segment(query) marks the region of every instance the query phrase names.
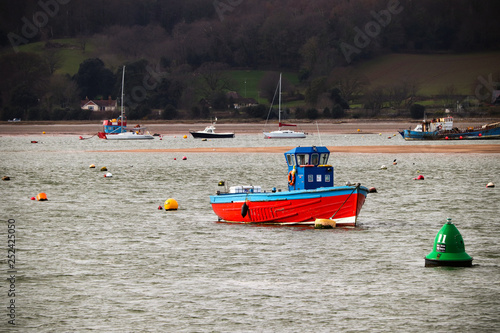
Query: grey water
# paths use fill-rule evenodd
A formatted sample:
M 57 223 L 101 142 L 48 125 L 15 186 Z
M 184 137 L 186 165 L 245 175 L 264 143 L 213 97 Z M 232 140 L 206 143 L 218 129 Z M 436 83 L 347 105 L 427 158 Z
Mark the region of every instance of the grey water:
M 316 135 L 304 140 L 281 141 L 265 140 L 260 136 L 241 135 L 231 140 L 199 140 L 170 136 L 145 142 L 109 142 L 95 138 L 84 141 L 72 136 L 44 136 L 0 137 L 0 176 L 9 176 L 12 180 L 0 182 L 0 240 L 0 331 L 39 332 L 448 332 L 500 332 L 500 219 L 500 154 L 379 154 L 333 153 L 329 162 L 335 167 L 335 185 L 342 185 L 348 181 L 376 187 L 378 192 L 369 195 L 359 217 L 358 227 L 321 230 L 304 227 L 274 227 L 219 223 L 209 204 L 209 195 L 216 193 L 218 181 L 224 180 L 233 185 L 260 185 L 264 188 L 286 188 L 287 171 L 283 153 L 245 153 L 245 147 L 262 146 L 329 145 L 420 145 L 406 142 L 398 136 L 370 135 Z M 425 268 L 423 259 L 432 249 L 434 238 L 449 216 L 461 233 L 468 253 L 474 258 L 472 268 Z M 127 149 L 193 148 L 210 147 L 213 153 L 171 152 L 123 152 Z M 9 224 L 15 224 L 15 266 L 9 268 L 8 251 Z M 168 198 L 173 198 L 180 204 L 177 211 L 158 210 Z M 241 147 L 241 153 L 217 153 L 217 147 Z M 9 305 L 15 300 L 15 326 L 9 323 Z M 40 192 L 47 193 L 48 202 L 30 200 Z M 15 275 L 15 296 L 8 295 L 12 286 L 11 275 Z M 106 166 L 112 177 L 104 177 L 101 166 Z M 420 174 L 424 175 L 424 181 L 413 180 Z M 498 187 L 485 188 L 490 181 Z

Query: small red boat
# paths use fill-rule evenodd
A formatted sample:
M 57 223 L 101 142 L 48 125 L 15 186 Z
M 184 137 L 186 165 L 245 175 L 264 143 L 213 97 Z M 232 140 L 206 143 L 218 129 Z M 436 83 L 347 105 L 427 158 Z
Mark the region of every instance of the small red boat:
M 351 186 L 334 186 L 334 168 L 327 164 L 330 152 L 326 147 L 297 147 L 285 153 L 286 161 L 288 165 L 288 191 L 278 191 L 274 188 L 268 191 L 263 191 L 260 186 L 233 186 L 228 188 L 223 181 L 219 185 L 224 186 L 224 190 L 210 197 L 212 208 L 219 219 L 226 222 L 280 224 L 314 224 L 317 219 L 330 219 L 335 221 L 337 226 L 355 226 L 362 207 L 369 192 L 368 188 L 358 184 Z

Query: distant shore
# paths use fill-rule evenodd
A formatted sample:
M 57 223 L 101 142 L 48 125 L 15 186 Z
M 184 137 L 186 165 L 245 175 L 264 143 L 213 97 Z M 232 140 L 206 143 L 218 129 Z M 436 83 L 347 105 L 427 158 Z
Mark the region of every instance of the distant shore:
M 500 140 L 486 141 L 479 143 L 469 144 L 464 142 L 463 144 L 438 145 L 430 143 L 415 145 L 410 142 L 406 145 L 359 146 L 342 146 L 328 147 L 332 153 L 389 153 L 393 154 L 404 153 L 475 153 L 500 154 Z M 377 121 L 355 120 L 353 121 L 306 123 L 299 124 L 298 129 L 313 135 L 322 134 L 380 134 L 393 136 L 401 130 L 415 127 L 416 122 L 406 121 Z M 2 122 L 0 126 L 0 136 L 31 136 L 35 135 L 62 136 L 80 136 L 89 137 L 95 135 L 101 128 L 100 124 L 84 122 L 36 122 L 32 123 L 26 122 L 12 123 Z M 281 153 L 292 148 L 287 140 L 283 140 L 283 147 L 251 147 L 243 148 L 222 147 L 218 148 L 144 149 L 109 151 L 110 152 L 162 153 L 173 152 L 178 153 L 182 152 L 203 153 Z M 202 130 L 208 123 L 149 123 L 145 124 L 151 133 L 157 133 L 167 137 L 190 135 L 189 130 Z M 258 135 L 262 133 L 263 129 L 272 130 L 278 127 L 276 123 L 266 125 L 262 123 L 222 123 L 216 125 L 218 132 L 233 132 L 237 135 Z M 456 122 L 457 127 L 480 126 L 490 121 L 474 121 L 460 123 Z M 129 122 L 129 126 L 133 127 L 136 123 Z
M 415 127 L 418 121 L 388 120 L 354 120 L 353 119 L 336 121 L 320 120 L 317 122 L 299 123 L 297 129 L 310 134 L 354 134 L 358 133 L 371 134 L 391 134 L 398 133 L 398 131 Z M 37 135 L 45 132 L 45 135 L 77 135 L 88 136 L 93 135 L 102 130 L 102 125 L 98 122 L 83 122 L 71 121 L 52 122 L 48 121 L 44 122 L 22 122 L 0 122 L 0 136 L 29 135 Z M 189 130 L 202 130 L 209 124 L 206 122 L 195 122 L 191 123 L 179 122 L 147 122 L 129 121 L 128 127 L 132 127 L 139 123 L 147 127 L 150 132 L 161 134 L 165 136 L 174 135 L 189 135 Z M 237 135 L 262 133 L 264 129 L 271 130 L 277 129 L 277 123 L 274 121 L 267 124 L 261 123 L 217 123 L 216 127 L 218 132 L 233 132 Z M 460 128 L 470 126 L 479 126 L 496 120 L 484 119 L 474 119 L 466 122 L 455 121 L 455 126 Z

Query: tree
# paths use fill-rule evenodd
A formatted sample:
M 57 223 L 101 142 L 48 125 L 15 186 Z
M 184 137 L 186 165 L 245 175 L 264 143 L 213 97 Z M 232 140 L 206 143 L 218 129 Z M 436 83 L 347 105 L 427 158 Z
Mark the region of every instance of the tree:
M 57 50 L 53 48 L 46 48 L 44 52 L 43 53 L 43 57 L 47 64 L 49 72 L 51 75 L 55 73 L 55 71 L 61 67 L 62 63 L 62 57 L 58 50 Z
M 368 109 L 372 111 L 370 116 L 375 116 L 379 113 L 382 108 L 384 103 L 386 100 L 386 94 L 383 88 L 381 87 L 376 87 L 371 90 L 367 91 L 367 92 L 364 97 L 364 105 L 365 109 Z
M 326 76 L 322 76 L 312 80 L 308 88 L 306 89 L 305 94 L 305 101 L 311 105 L 315 105 L 317 102 L 319 97 L 322 93 L 326 91 L 326 86 L 327 78 Z
M 418 86 L 415 82 L 411 82 L 404 80 L 387 88 L 387 93 L 390 106 L 397 109 L 403 107 L 407 110 L 414 103 L 418 90 Z
M 410 108 L 410 116 L 414 119 L 422 119 L 424 118 L 425 110 L 425 106 L 418 104 L 413 104 Z
M 12 53 L 0 57 L 0 71 L 2 78 L 0 81 L 0 90 L 2 93 L 2 100 L 6 105 L 7 103 L 12 107 L 10 110 L 15 113 L 22 112 L 22 118 L 27 120 L 29 115 L 28 110 L 38 104 L 39 101 L 45 92 L 47 78 L 50 75 L 45 62 L 39 55 L 32 53 L 19 52 L 18 54 Z
M 162 118 L 164 119 L 171 120 L 177 118 L 178 114 L 178 112 L 176 108 L 172 105 L 167 105 L 163 111 L 162 114 Z
M 459 97 L 457 90 L 457 89 L 454 84 L 451 84 L 441 89 L 440 94 L 443 98 L 445 107 L 454 107 Z
M 364 89 L 368 84 L 368 79 L 362 76 L 355 74 L 352 69 L 340 68 L 336 68 L 331 74 L 332 80 L 331 85 L 339 89 L 339 93 L 343 100 L 347 102 L 351 102 L 362 94 Z
M 266 72 L 263 76 L 259 82 L 258 87 L 259 87 L 260 97 L 266 98 L 271 103 L 275 97 L 275 105 L 278 101 L 279 84 L 279 80 L 280 74 L 277 72 Z M 282 92 L 291 90 L 291 86 L 290 82 L 285 78 L 287 77 L 282 76 L 282 80 L 281 84 L 282 88 Z
M 78 71 L 73 78 L 76 82 L 80 90 L 80 98 L 84 100 L 87 96 L 90 99 L 94 99 L 99 96 L 103 96 L 106 97 L 112 94 L 114 84 L 116 83 L 116 77 L 109 69 L 105 68 L 103 61 L 98 58 L 94 58 L 92 59 L 88 59 L 81 63 Z

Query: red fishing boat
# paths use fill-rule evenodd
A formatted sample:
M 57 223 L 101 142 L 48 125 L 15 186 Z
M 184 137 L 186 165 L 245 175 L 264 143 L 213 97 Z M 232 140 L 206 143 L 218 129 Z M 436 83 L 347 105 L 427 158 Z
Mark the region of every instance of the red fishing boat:
M 325 147 L 313 147 L 297 147 L 285 153 L 285 157 L 288 167 L 288 190 L 284 191 L 273 189 L 264 192 L 260 186 L 233 186 L 228 188 L 224 182 L 219 183 L 224 189 L 209 197 L 213 210 L 221 221 L 245 223 L 294 224 L 315 224 L 316 220 L 326 219 L 335 221 L 337 226 L 355 226 L 360 212 L 369 190 L 360 184 L 345 186 L 334 186 L 334 167 L 328 164 L 330 151 Z

